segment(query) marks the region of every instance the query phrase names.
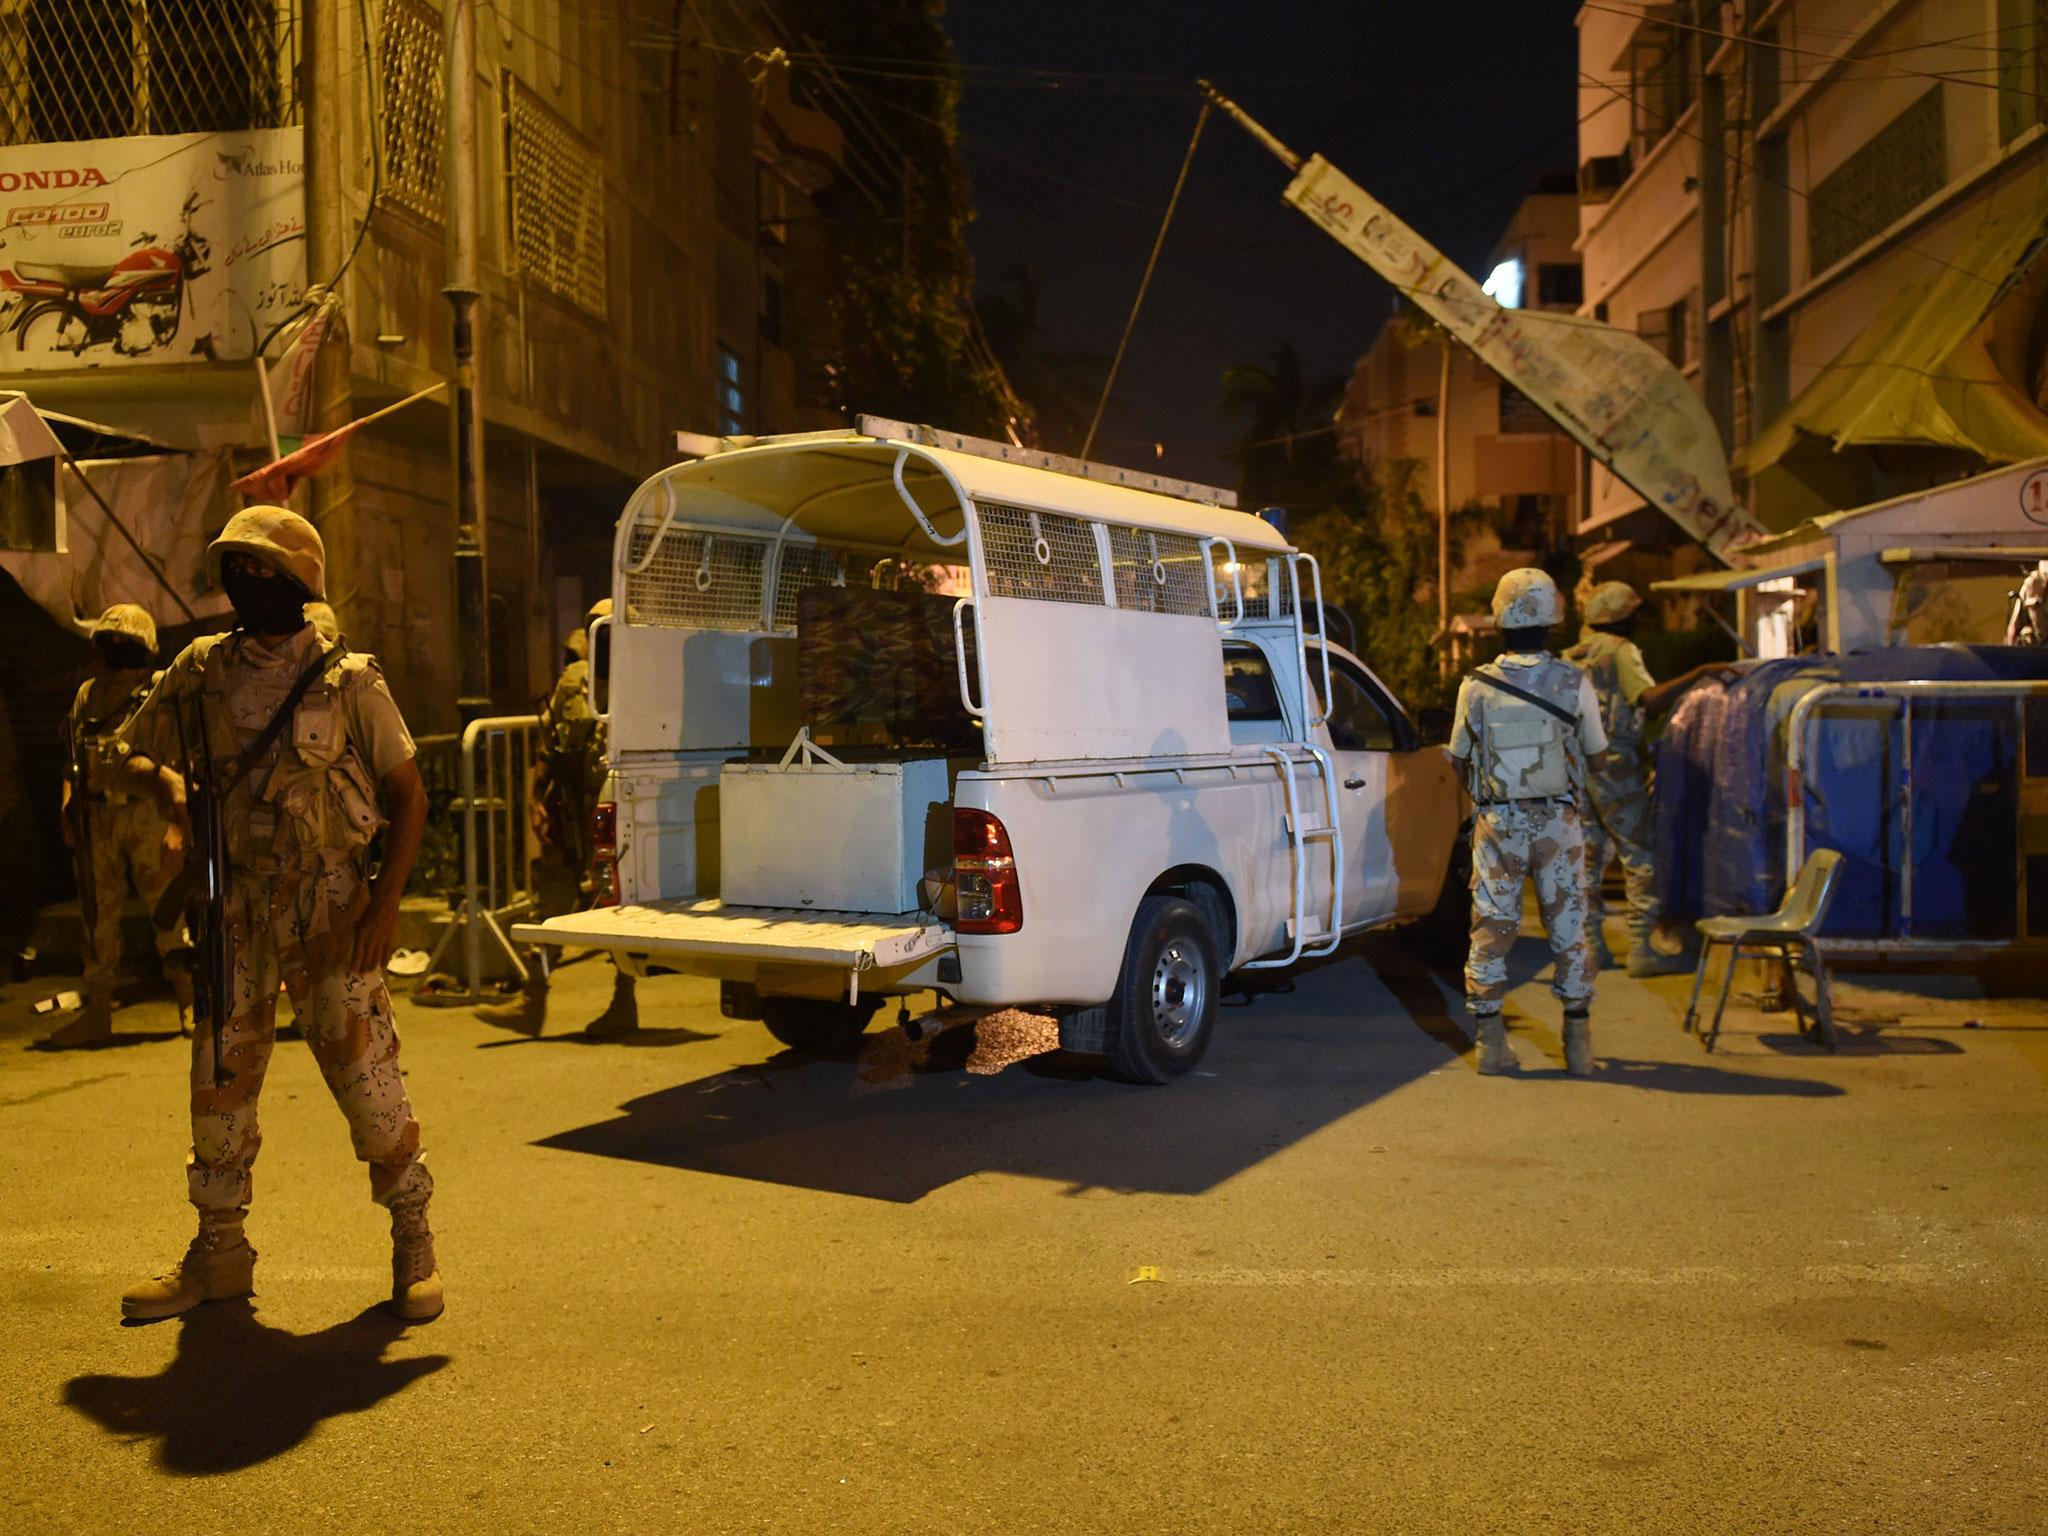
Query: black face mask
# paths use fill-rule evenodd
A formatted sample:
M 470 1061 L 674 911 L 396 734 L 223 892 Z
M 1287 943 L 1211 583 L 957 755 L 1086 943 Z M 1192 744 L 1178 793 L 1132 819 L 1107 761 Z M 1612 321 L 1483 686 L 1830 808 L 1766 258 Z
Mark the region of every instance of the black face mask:
M 240 627 L 260 635 L 280 635 L 294 632 L 305 626 L 304 606 L 311 599 L 303 588 L 282 576 L 258 577 L 228 569 L 223 573 L 222 585 L 235 611 Z
M 95 637 L 94 643 L 106 667 L 113 671 L 139 670 L 147 667 L 151 659 L 150 654 L 139 641 L 127 636 L 109 634 Z

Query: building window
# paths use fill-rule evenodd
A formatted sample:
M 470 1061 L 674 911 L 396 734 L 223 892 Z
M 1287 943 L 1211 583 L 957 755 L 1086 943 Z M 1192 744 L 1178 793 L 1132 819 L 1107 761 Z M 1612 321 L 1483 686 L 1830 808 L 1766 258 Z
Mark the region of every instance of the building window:
M 2048 119 L 2048 1 L 2048 0 L 1998 0 L 1998 79 L 2000 143 L 2007 143 L 2028 129 Z
M 378 46 L 382 83 L 378 130 L 382 155 L 383 195 L 413 212 L 438 222 L 443 216 L 442 166 L 445 101 L 442 23 L 438 8 L 422 0 L 384 0 L 381 30 Z
M 782 281 L 777 276 L 764 274 L 762 286 L 760 329 L 763 339 L 778 345 L 784 341 L 784 293 Z
M 1498 430 L 1502 435 L 1513 434 L 1548 433 L 1557 429 L 1549 416 L 1512 385 L 1502 380 L 1498 386 Z
M 746 398 L 744 384 L 744 366 L 739 355 L 721 344 L 717 350 L 717 372 L 716 387 L 717 413 L 720 435 L 731 436 L 743 434 L 746 430 Z
M 521 275 L 594 316 L 607 314 L 604 166 L 596 151 L 566 122 L 515 77 L 507 75 L 505 130 L 513 179 L 510 212 L 512 245 Z
M 1632 38 L 1627 55 L 1633 158 L 1636 163 L 1666 135 L 1696 100 L 1698 87 L 1700 34 L 1696 17 L 1699 7 L 1689 2 L 1660 8 L 1648 16 Z
M 1583 302 L 1583 276 L 1581 267 L 1576 263 L 1540 263 L 1537 269 L 1537 302 L 1544 307 L 1557 307 L 1575 309 Z
M 1682 368 L 1688 364 L 1692 355 L 1691 323 L 1695 304 L 1688 295 L 1660 308 L 1638 313 L 1636 330 L 1639 337 L 1663 355 L 1675 366 Z
M 1937 84 L 1813 187 L 1809 203 L 1808 238 L 1809 276 L 1818 274 L 1942 188 L 1947 178 L 1944 88 Z
M 290 12 L 281 16 L 274 0 L 19 0 L 0 13 L 0 136 L 8 143 L 58 142 L 152 134 L 234 131 L 283 126 L 297 120 L 288 85 L 297 65 Z

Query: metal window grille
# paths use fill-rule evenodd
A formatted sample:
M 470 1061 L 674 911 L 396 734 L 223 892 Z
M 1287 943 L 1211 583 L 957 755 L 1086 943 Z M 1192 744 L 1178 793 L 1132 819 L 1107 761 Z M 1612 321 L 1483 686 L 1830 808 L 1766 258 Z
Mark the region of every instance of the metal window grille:
M 820 586 L 846 586 L 855 561 L 847 552 L 824 545 L 785 544 L 781 553 L 774 594 L 773 627 L 779 631 L 793 631 L 797 623 L 798 598 L 803 591 Z
M 1124 609 L 1172 614 L 1212 616 L 1211 564 L 1203 544 L 1192 536 L 1112 525 L 1108 529 L 1117 607 Z
M 443 151 L 445 76 L 441 17 L 438 8 L 421 0 L 384 0 L 378 46 L 382 90 L 380 131 L 384 196 L 417 214 L 439 222 L 443 217 Z
M 979 524 L 987 590 L 993 596 L 1098 605 L 1104 605 L 1104 583 L 1094 524 L 1080 518 L 1010 506 L 978 502 L 975 509 Z
M 522 273 L 547 290 L 598 317 L 607 314 L 606 249 L 602 158 L 572 127 L 515 78 L 507 76 L 506 133 L 512 176 L 511 218 L 513 247 Z
M 671 529 L 662 537 L 645 569 L 627 576 L 627 602 L 631 623 L 650 625 L 736 631 L 758 631 L 761 626 L 762 592 L 768 542 L 758 539 Z M 637 523 L 629 535 L 626 564 L 632 567 L 646 557 L 658 523 Z
M 270 0 L 5 0 L 0 5 L 0 143 L 24 144 L 156 134 L 232 131 L 285 126 L 298 122 L 299 108 L 294 85 L 299 60 L 294 10 Z

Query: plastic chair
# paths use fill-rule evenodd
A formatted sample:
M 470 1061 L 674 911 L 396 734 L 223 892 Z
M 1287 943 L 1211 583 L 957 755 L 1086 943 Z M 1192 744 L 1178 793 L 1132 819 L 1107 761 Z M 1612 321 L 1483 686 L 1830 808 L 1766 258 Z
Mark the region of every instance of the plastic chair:
M 1816 994 L 1812 1032 L 1829 1051 L 1835 1049 L 1838 1039 L 1833 1017 L 1829 970 L 1817 936 L 1836 892 L 1843 855 L 1834 849 L 1818 849 L 1807 857 L 1779 909 L 1773 914 L 1708 917 L 1695 923 L 1703 941 L 1692 991 L 1684 1021 L 1685 1031 L 1691 1032 L 1713 945 L 1726 942 L 1731 950 L 1711 1025 L 1701 1030 L 1703 1045 L 1711 1053 L 1719 1033 L 1737 963 L 1744 955 L 1792 961 L 1802 955 L 1815 982 Z M 1809 1032 L 1808 1020 L 1795 977 L 1789 990 L 1802 1034 Z

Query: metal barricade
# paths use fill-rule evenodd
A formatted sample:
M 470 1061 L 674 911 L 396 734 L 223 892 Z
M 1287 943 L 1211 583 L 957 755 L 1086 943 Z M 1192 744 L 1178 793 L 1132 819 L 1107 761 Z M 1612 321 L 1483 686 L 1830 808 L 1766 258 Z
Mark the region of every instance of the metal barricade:
M 483 1001 L 487 962 L 494 976 L 508 973 L 522 985 L 528 977 L 527 964 L 506 934 L 504 923 L 535 914 L 538 904 L 529 809 L 539 723 L 537 715 L 483 717 L 469 723 L 461 735 L 457 795 L 452 808 L 461 814 L 461 899 L 429 958 L 428 977 L 436 975 L 451 944 L 460 938 L 462 989 L 440 988 L 415 992 L 414 1002 L 454 1007 Z
M 1860 711 L 1897 723 L 1898 758 L 1880 766 L 1886 814 L 1896 808 L 1896 866 L 1878 871 L 1897 891 L 1898 931 L 1881 935 L 1827 938 L 1829 954 L 1873 958 L 1964 958 L 2003 951 L 2048 949 L 2048 682 L 2033 680 L 1916 680 L 1863 683 L 1838 682 L 1815 687 L 1796 702 L 1787 719 L 1785 749 L 1786 805 L 1785 878 L 1789 886 L 1811 850 L 1808 798 L 1823 793 L 1816 787 L 1817 736 L 1831 716 Z M 1916 730 L 1940 729 L 1940 719 L 1924 724 L 1920 718 L 1939 709 L 1970 704 L 2004 717 L 2015 749 L 2008 795 L 2013 820 L 1978 834 L 1990 842 L 1986 857 L 2013 860 L 1996 884 L 2011 880 L 2010 935 L 1929 935 L 1916 928 L 1915 883 L 1917 869 L 1933 838 L 1916 827 L 1916 790 L 1920 787 L 1915 750 Z

